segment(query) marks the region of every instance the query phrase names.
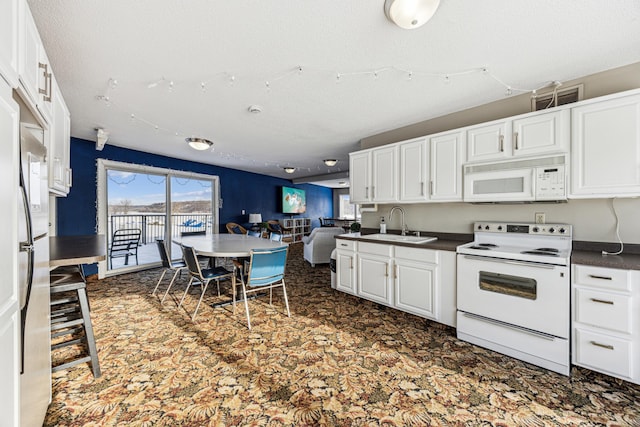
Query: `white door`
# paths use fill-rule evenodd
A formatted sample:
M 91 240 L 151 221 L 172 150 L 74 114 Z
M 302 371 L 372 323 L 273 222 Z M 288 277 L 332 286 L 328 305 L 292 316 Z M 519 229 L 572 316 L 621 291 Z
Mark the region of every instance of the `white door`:
M 514 156 L 525 156 L 568 151 L 570 136 L 570 113 L 568 109 L 542 114 L 538 114 L 519 119 L 513 120 L 513 128 L 512 143 Z
M 350 198 L 352 203 L 371 202 L 371 197 L 370 187 L 371 185 L 371 153 L 370 151 L 350 153 Z
M 437 319 L 437 303 L 438 299 L 436 291 L 437 266 L 434 264 L 396 258 L 395 263 L 395 307 L 400 309 L 426 318 Z
M 400 176 L 400 201 L 424 201 L 428 200 L 428 143 L 426 138 L 422 137 L 399 144 L 400 160 L 399 172 Z
M 355 286 L 356 280 L 355 271 L 355 253 L 352 251 L 348 251 L 338 250 L 336 257 L 336 272 L 337 278 L 336 289 L 353 295 L 357 294 Z
M 606 101 L 593 103 L 572 109 L 572 130 L 571 159 L 572 177 L 570 198 L 629 196 L 640 196 L 640 94 Z
M 18 22 L 19 5 L 18 0 L 4 0 L 0 2 L 0 75 L 8 81 L 12 87 L 17 86 L 18 82 L 17 74 L 18 72 Z
M 374 202 L 396 202 L 398 199 L 398 182 L 397 145 L 390 147 L 380 148 L 372 151 L 372 197 Z
M 431 162 L 430 173 L 430 200 L 442 202 L 447 201 L 462 201 L 462 142 L 465 135 L 461 132 L 457 132 L 436 136 L 430 139 L 430 158 Z

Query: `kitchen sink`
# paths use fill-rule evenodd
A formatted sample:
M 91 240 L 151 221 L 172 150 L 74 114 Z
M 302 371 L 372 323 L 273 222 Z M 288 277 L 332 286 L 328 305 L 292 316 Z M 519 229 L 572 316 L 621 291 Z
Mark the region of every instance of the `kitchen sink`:
M 437 237 L 423 236 L 406 236 L 391 234 L 369 234 L 367 235 L 361 235 L 361 239 L 367 239 L 379 241 L 396 242 L 419 244 L 428 243 L 437 240 Z

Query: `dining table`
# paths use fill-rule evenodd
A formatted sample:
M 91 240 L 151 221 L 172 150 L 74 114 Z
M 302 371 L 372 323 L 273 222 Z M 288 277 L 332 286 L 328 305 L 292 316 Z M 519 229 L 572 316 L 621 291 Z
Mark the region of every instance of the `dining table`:
M 197 255 L 212 258 L 238 258 L 249 257 L 252 249 L 273 249 L 288 246 L 286 243 L 244 234 L 232 234 L 210 234 L 181 236 L 177 236 L 172 239 L 174 243 L 183 245 L 193 247 Z M 231 300 L 219 302 L 212 304 L 213 307 L 219 307 L 231 304 L 234 301 Z M 255 294 L 247 298 L 251 299 L 259 295 Z M 244 300 L 236 298 L 236 303 Z

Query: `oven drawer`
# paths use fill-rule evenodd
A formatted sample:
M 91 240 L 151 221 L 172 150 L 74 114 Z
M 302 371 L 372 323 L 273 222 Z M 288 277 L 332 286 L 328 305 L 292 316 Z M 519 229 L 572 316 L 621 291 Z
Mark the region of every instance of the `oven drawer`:
M 618 338 L 600 334 L 577 328 L 575 330 L 575 360 L 576 364 L 586 367 L 590 367 L 598 370 L 629 378 L 633 376 L 632 357 L 632 342 L 628 340 Z
M 582 285 L 601 288 L 607 290 L 631 291 L 631 273 L 629 270 L 615 269 L 578 265 L 574 265 L 574 283 Z
M 632 333 L 632 298 L 629 296 L 619 295 L 592 290 L 582 289 L 575 289 L 575 319 L 577 322 L 624 333 Z

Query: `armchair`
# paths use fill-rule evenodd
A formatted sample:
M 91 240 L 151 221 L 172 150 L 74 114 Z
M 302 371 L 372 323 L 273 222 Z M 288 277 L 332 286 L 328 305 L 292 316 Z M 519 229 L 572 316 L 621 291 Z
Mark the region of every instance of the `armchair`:
M 343 227 L 320 227 L 313 230 L 309 236 L 304 236 L 302 240 L 304 244 L 303 253 L 304 259 L 310 263 L 313 268 L 316 264 L 329 263 L 332 250 L 336 248 L 335 236 L 344 233 Z

